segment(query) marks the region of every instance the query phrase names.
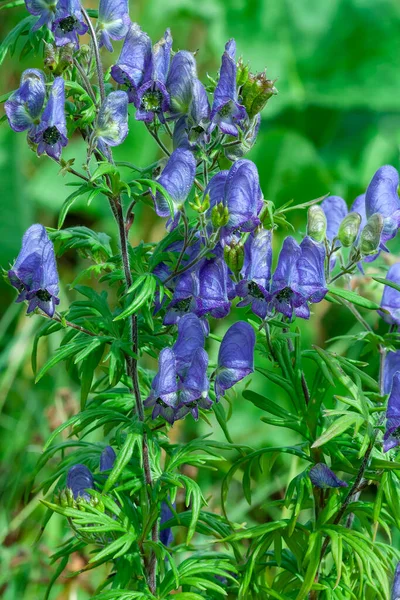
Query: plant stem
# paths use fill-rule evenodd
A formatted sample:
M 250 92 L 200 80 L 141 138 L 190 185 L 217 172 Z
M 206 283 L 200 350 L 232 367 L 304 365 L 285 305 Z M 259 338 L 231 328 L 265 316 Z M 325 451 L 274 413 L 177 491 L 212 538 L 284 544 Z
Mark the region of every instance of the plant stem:
M 81 6 L 82 13 L 87 24 L 89 28 L 90 33 L 92 40 L 95 59 L 96 64 L 96 68 L 99 86 L 101 101 L 103 103 L 105 99 L 104 75 L 101 61 L 100 56 L 99 48 L 95 31 L 92 23 L 88 14 L 85 9 Z
M 78 71 L 81 77 L 84 84 L 85 89 L 93 101 L 95 105 L 97 104 L 95 95 L 90 81 L 86 73 L 75 57 L 73 60 L 74 65 Z

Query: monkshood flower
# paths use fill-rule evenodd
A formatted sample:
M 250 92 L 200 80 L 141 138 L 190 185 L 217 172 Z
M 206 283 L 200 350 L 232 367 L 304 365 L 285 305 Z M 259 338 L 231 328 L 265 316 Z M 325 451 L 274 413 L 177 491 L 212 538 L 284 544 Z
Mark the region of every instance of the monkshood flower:
M 191 101 L 188 114 L 180 117 L 175 124 L 173 135 L 173 142 L 174 148 L 183 147 L 188 149 L 195 150 L 197 145 L 203 144 L 209 141 L 209 135 L 208 131 L 210 122 L 210 106 L 207 93 L 203 85 L 198 79 L 194 79 L 192 83 L 191 97 Z
M 330 196 L 321 203 L 321 207 L 325 213 L 327 222 L 326 236 L 330 243 L 337 237 L 340 225 L 343 219 L 347 216 L 348 212 L 346 202 L 340 196 Z
M 152 418 L 154 419 L 161 415 L 168 423 L 173 424 L 175 419 L 174 414 L 178 404 L 178 388 L 176 360 L 174 352 L 171 348 L 164 348 L 159 355 L 158 371 L 152 382 L 150 393 L 144 404 L 147 407 L 153 407 Z
M 115 460 L 116 460 L 116 456 L 115 452 L 111 446 L 106 446 L 106 447 L 102 452 L 100 458 L 100 472 L 104 472 L 105 471 L 110 470 L 113 468 Z
M 125 139 L 128 133 L 128 96 L 126 92 L 122 91 L 113 91 L 106 98 L 100 109 L 95 133 L 100 151 L 107 153 L 106 146 L 116 146 L 121 144 Z
M 81 7 L 79 0 L 59 0 L 57 4 L 55 18 L 52 25 L 52 29 L 55 39 L 56 46 L 63 46 L 67 44 L 79 45 L 78 35 L 83 35 L 87 32 L 88 27 L 83 18 Z
M 140 86 L 134 96 L 134 102 L 137 109 L 136 114 L 136 119 L 148 122 L 153 121 L 156 115 L 164 123 L 164 113 L 168 112 L 170 108 L 170 97 L 166 85 L 169 69 L 172 44 L 172 39 L 169 28 L 167 29 L 162 39 L 154 45 L 150 57 L 150 63 L 147 68 Z
M 45 229 L 42 225 L 37 224 L 30 227 L 23 236 L 22 248 L 12 269 L 7 273 L 11 283 L 19 292 L 16 302 L 28 300 L 28 314 L 38 308 L 45 312 L 49 317 L 53 317 L 55 310 L 55 306 L 59 304 L 57 296 L 59 291 L 58 282 L 58 277 L 53 245 L 49 238 Z
M 271 297 L 271 306 L 290 319 L 295 315 L 308 320 L 310 314 L 308 302 L 317 303 L 323 299 L 327 292 L 324 269 L 325 251 L 324 246 L 308 237 L 304 238 L 300 245 L 289 235 L 284 241 L 278 260 L 277 266 L 272 278 L 270 291 Z
M 384 289 L 381 302 L 381 308 L 388 312 L 380 312 L 380 314 L 385 321 L 390 324 L 400 326 L 400 292 L 397 290 L 389 286 L 385 286 Z M 386 279 L 396 284 L 400 285 L 400 262 L 392 265 L 387 274 Z
M 235 231 L 249 232 L 254 230 L 260 223 L 258 215 L 262 207 L 262 195 L 257 168 L 253 162 L 245 159 L 242 159 L 235 162 L 231 167 L 229 171 L 222 171 L 216 174 L 210 181 L 204 194 L 208 194 L 210 199 L 210 209 L 209 214 L 211 214 L 213 207 L 221 203 L 228 209 L 229 216 L 227 224 L 222 228 L 221 235 L 222 240 L 228 235 Z
M 397 191 L 399 183 L 399 175 L 396 169 L 389 164 L 380 168 L 374 175 L 367 189 L 365 196 L 365 209 L 367 220 L 375 213 L 382 215 L 384 222 L 380 240 L 380 245 L 381 249 L 388 251 L 385 246 L 386 242 L 395 236 L 400 225 L 400 200 Z
M 391 391 L 393 380 L 394 375 L 398 370 L 400 373 L 400 350 L 393 352 L 388 352 L 386 356 L 385 362 L 384 375 L 384 393 L 388 395 Z
M 261 115 L 257 114 L 254 118 L 245 120 L 242 126 L 243 131 L 239 131 L 239 135 L 240 143 L 233 143 L 229 146 L 229 140 L 225 147 L 225 156 L 233 162 L 245 156 L 255 144 L 259 132 L 261 121 Z
M 193 54 L 187 51 L 178 51 L 172 58 L 166 82 L 166 87 L 170 97 L 170 112 L 175 116 L 186 115 L 189 111 L 192 100 L 194 84 L 197 79 L 197 73 L 196 62 Z
M 211 119 L 210 132 L 217 126 L 223 134 L 229 135 L 237 137 L 239 132 L 238 128 L 247 117 L 246 109 L 238 101 L 236 78 L 237 69 L 235 57 L 236 53 L 236 42 L 232 39 L 226 43 L 219 75 L 219 79 L 214 94 L 214 98 L 210 117 Z
M 145 73 L 148 73 L 151 68 L 152 54 L 152 47 L 150 37 L 144 32 L 143 32 L 138 24 L 132 23 L 125 38 L 121 52 L 117 62 L 111 69 L 111 74 L 115 81 L 120 84 L 128 87 L 128 94 L 130 102 L 134 102 L 137 91 L 143 80 Z
M 167 228 L 169 231 L 174 229 L 178 224 L 182 207 L 188 196 L 194 182 L 196 171 L 196 161 L 191 151 L 181 148 L 177 148 L 170 156 L 165 167 L 157 181 L 165 188 L 173 202 L 173 206 L 174 218 L 167 221 Z M 170 208 L 167 201 L 159 190 L 153 198 L 157 215 L 161 217 L 171 217 Z
M 217 402 L 222 395 L 229 389 L 235 384 L 254 371 L 254 358 L 255 336 L 253 328 L 247 322 L 239 321 L 230 327 L 225 334 L 220 346 L 218 357 L 218 366 L 215 372 L 215 390 Z
M 89 489 L 94 489 L 94 482 L 92 474 L 88 467 L 82 464 L 77 464 L 69 469 L 67 476 L 67 486 L 72 492 L 74 499 L 76 500 L 80 497 L 90 502 L 91 496 L 86 490 Z
M 65 87 L 63 77 L 58 77 L 54 80 L 47 103 L 42 115 L 40 123 L 35 130 L 32 139 L 37 145 L 37 155 L 45 153 L 56 160 L 60 159 L 62 148 L 66 146 L 68 142 L 64 108 L 65 104 Z
M 59 0 L 25 0 L 25 4 L 27 9 L 32 15 L 39 16 L 38 20 L 32 28 L 33 32 L 38 29 L 45 25 L 50 29 L 55 17 L 56 7 Z
M 392 589 L 392 591 L 391 600 L 400 600 L 400 562 L 399 562 L 396 567 L 393 584 Z
M 262 229 L 260 231 L 249 237 L 245 245 L 245 256 L 244 265 L 241 273 L 243 278 L 236 286 L 236 295 L 244 299 L 236 306 L 241 307 L 251 305 L 252 311 L 262 319 L 266 318 L 269 308 L 269 289 L 271 274 L 272 255 L 271 236 L 271 231 Z
M 172 348 L 176 359 L 177 372 L 184 373 L 190 364 L 196 351 L 200 348 L 204 348 L 205 338 L 204 329 L 199 318 L 194 314 L 190 313 L 183 316 L 178 322 L 178 333 L 176 341 Z
M 165 546 L 170 546 L 174 539 L 171 528 L 163 529 L 163 525 L 175 516 L 171 509 L 169 505 L 166 501 L 162 501 L 161 506 L 160 533 L 159 538 L 161 542 Z M 174 502 L 172 506 L 176 510 L 176 503 Z
M 208 356 L 206 352 L 203 348 L 199 348 L 194 352 L 189 366 L 186 371 L 182 381 L 178 384 L 180 392 L 179 397 L 180 402 L 175 412 L 175 420 L 182 419 L 190 412 L 196 421 L 199 416 L 199 408 L 208 409 L 211 407 L 212 403 L 208 395 L 210 384 L 207 374 L 208 362 Z
M 348 484 L 344 481 L 339 479 L 336 475 L 325 463 L 319 463 L 310 469 L 309 474 L 310 479 L 313 485 L 316 487 L 323 489 L 331 488 L 348 487 Z
M 99 43 L 99 47 L 105 46 L 110 52 L 114 51 L 110 40 L 120 40 L 125 37 L 129 29 L 130 24 L 128 0 L 100 0 L 99 7 L 98 21 Z
M 42 110 L 46 94 L 45 77 L 43 72 L 37 69 L 28 69 L 23 72 L 21 77 L 19 90 L 14 91 L 6 102 L 4 106 L 10 127 L 17 132 L 28 130 L 31 137 L 35 131 L 35 127 L 40 121 L 40 114 Z
M 398 371 L 393 375 L 392 385 L 387 407 L 386 416 L 386 428 L 383 440 L 383 450 L 386 452 L 391 449 L 400 445 L 400 371 Z

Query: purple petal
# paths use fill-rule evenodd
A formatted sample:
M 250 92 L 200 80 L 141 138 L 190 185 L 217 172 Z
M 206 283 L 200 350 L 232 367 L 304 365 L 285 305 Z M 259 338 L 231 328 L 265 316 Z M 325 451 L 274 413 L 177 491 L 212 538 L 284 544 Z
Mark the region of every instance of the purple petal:
M 36 130 L 32 140 L 38 144 L 37 153 L 39 155 L 45 152 L 57 160 L 60 158 L 62 147 L 66 146 L 68 142 L 64 108 L 65 102 L 65 85 L 62 77 L 57 77 L 53 82 L 48 101 L 44 110 L 40 124 Z
M 180 387 L 181 387 L 181 401 L 186 404 L 195 402 L 202 398 L 207 398 L 209 387 L 209 380 L 207 376 L 208 360 L 207 352 L 202 348 L 197 348 L 191 358 L 192 359 Z
M 400 372 L 400 350 L 393 352 L 388 352 L 386 356 L 384 370 L 384 393 L 389 394 L 392 388 L 394 374 L 398 371 Z
M 19 89 L 12 93 L 10 97 L 6 102 L 4 107 L 10 126 L 14 131 L 21 132 L 33 126 L 42 109 L 46 93 L 45 78 L 43 72 L 37 69 L 27 69 L 22 74 Z
M 89 469 L 85 465 L 81 464 L 77 464 L 70 468 L 67 475 L 67 486 L 72 492 L 75 500 L 76 498 L 81 497 L 89 501 L 91 498 L 90 494 L 84 490 L 90 489 L 94 489 L 94 482 L 93 477 Z
M 389 164 L 380 168 L 374 175 L 367 189 L 365 199 L 366 215 L 368 219 L 373 213 L 380 213 L 384 218 L 384 226 L 381 237 L 381 244 L 384 244 L 396 235 L 400 222 L 400 201 L 397 190 L 399 183 L 399 176 L 397 170 Z
M 46 25 L 50 28 L 55 17 L 55 0 L 25 0 L 25 4 L 28 11 L 33 15 L 40 17 L 38 21 L 33 28 L 35 30 L 44 25 Z
M 208 124 L 210 117 L 210 105 L 207 93 L 205 88 L 203 84 L 197 79 L 193 80 L 192 97 L 192 102 L 190 108 L 190 113 L 191 117 L 196 125 L 203 124 Z
M 178 388 L 177 379 L 176 362 L 174 353 L 171 348 L 165 348 L 160 353 L 159 358 L 158 371 L 152 383 L 152 392 L 156 400 L 159 399 L 165 404 L 172 407 L 175 407 L 177 403 L 177 394 Z
M 106 447 L 102 452 L 100 458 L 100 472 L 111 470 L 113 467 L 116 459 L 116 455 L 115 452 L 111 446 L 106 446 Z
M 154 80 L 165 84 L 166 82 L 169 69 L 171 52 L 173 42 L 169 27 L 161 40 L 154 45 L 152 53 L 152 60 L 153 64 L 151 77 Z
M 166 546 L 170 546 L 174 539 L 171 528 L 163 529 L 162 525 L 174 517 L 174 514 L 171 509 L 169 505 L 166 501 L 161 501 L 161 510 L 160 529 L 161 529 L 159 538 L 162 544 Z M 176 504 L 174 501 L 173 506 L 176 510 Z
M 380 314 L 385 321 L 390 324 L 400 326 L 400 292 L 393 288 L 385 285 L 380 306 L 388 312 L 380 312 Z M 400 262 L 392 265 L 387 274 L 386 279 L 396 284 L 400 285 Z
M 348 487 L 347 483 L 339 479 L 336 475 L 326 464 L 322 463 L 318 463 L 310 470 L 309 474 L 312 484 L 317 487 L 322 489 L 331 488 Z
M 255 335 L 253 328 L 246 322 L 239 321 L 230 327 L 226 333 L 221 343 L 218 356 L 218 366 L 215 379 L 215 390 L 217 399 L 236 383 L 254 371 L 254 357 Z
M 128 95 L 123 91 L 114 91 L 108 95 L 100 109 L 97 124 L 97 136 L 102 142 L 110 146 L 116 146 L 121 144 L 125 139 L 128 133 Z
M 258 171 L 254 163 L 248 160 L 242 159 L 235 162 L 230 169 L 226 182 L 225 189 L 225 199 L 229 212 L 229 220 L 227 230 L 237 229 L 239 227 L 244 231 L 252 231 L 259 222 L 257 215 L 260 207 L 260 203 L 262 195 L 259 183 Z
M 112 46 L 108 39 L 119 40 L 125 37 L 129 29 L 130 24 L 128 0 L 100 0 L 99 7 L 99 12 L 98 23 L 100 31 L 100 41 L 99 46 L 106 45 L 107 49 L 112 51 Z
M 261 229 L 256 235 L 250 236 L 245 246 L 245 259 L 244 266 L 242 270 L 242 275 L 244 279 L 254 281 L 268 290 L 271 276 L 272 255 L 271 234 L 270 230 Z
M 196 61 L 192 53 L 185 51 L 179 51 L 173 57 L 166 85 L 170 95 L 171 103 L 171 112 L 174 114 L 187 114 L 192 98 L 192 92 L 194 83 L 197 79 Z
M 199 271 L 200 290 L 197 302 L 198 310 L 197 315 L 202 316 L 209 312 L 216 318 L 222 318 L 228 314 L 230 309 L 230 303 L 227 294 L 227 273 L 225 265 L 220 259 L 215 260 L 209 260 L 205 261 Z
M 174 203 L 174 213 L 180 210 L 190 191 L 193 184 L 196 172 L 196 162 L 192 153 L 184 148 L 177 148 L 170 156 L 166 165 L 158 181 L 166 190 L 171 197 Z M 157 214 L 162 217 L 166 217 L 170 215 L 170 210 L 167 202 L 160 192 L 157 192 L 155 199 L 155 209 Z
M 313 240 L 309 237 L 305 237 L 300 245 L 301 251 L 301 255 L 297 263 L 296 268 L 298 272 L 299 284 L 294 286 L 295 291 L 301 293 L 304 299 L 315 303 L 320 302 L 325 296 L 327 292 L 324 269 L 324 263 L 326 254 L 324 245 Z
M 62 46 L 71 43 L 78 47 L 79 44 L 78 35 L 86 34 L 88 27 L 84 21 L 79 0 L 58 0 L 54 21 L 52 25 L 52 29 L 55 39 L 56 46 Z
M 400 600 L 400 562 L 399 562 L 396 567 L 393 584 L 392 589 L 392 593 L 391 600 Z
M 189 366 L 197 349 L 204 347 L 205 337 L 203 328 L 199 318 L 193 314 L 186 314 L 178 322 L 178 332 L 177 339 L 173 347 L 173 349 L 176 359 L 177 371 L 180 373 Z
M 348 213 L 346 202 L 341 197 L 335 196 L 330 196 L 322 202 L 321 207 L 326 215 L 327 223 L 326 237 L 331 243 L 338 233 L 340 224 L 344 218 Z
M 151 41 L 148 35 L 142 31 L 138 24 L 132 23 L 130 27 L 124 42 L 122 50 L 117 62 L 111 69 L 112 76 L 117 83 L 126 84 L 136 91 L 143 81 L 144 74 L 151 67 L 152 57 L 152 50 Z

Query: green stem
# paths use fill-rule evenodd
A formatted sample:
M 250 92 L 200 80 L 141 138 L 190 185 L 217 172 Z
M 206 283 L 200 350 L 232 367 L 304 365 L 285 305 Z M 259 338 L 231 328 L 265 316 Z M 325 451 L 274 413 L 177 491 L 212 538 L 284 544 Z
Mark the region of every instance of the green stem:
M 100 56 L 99 48 L 97 39 L 96 34 L 89 16 L 85 9 L 81 6 L 82 13 L 87 24 L 89 29 L 92 40 L 95 59 L 96 64 L 96 68 L 99 86 L 101 101 L 103 103 L 105 99 L 104 75 L 101 61 Z

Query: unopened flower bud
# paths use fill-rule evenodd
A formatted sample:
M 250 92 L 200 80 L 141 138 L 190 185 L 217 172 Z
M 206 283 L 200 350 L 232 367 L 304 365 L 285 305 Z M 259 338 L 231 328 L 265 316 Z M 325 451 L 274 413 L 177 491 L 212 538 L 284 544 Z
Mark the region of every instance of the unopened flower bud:
M 69 507 L 75 507 L 75 501 L 73 493 L 73 491 L 69 488 L 66 489 L 66 494 L 67 502 Z
M 361 222 L 361 217 L 359 213 L 355 212 L 351 212 L 343 219 L 339 227 L 338 236 L 341 243 L 344 247 L 349 247 L 356 241 L 358 234 Z
M 44 65 L 45 69 L 51 72 L 55 72 L 57 68 L 58 64 L 59 56 L 58 48 L 52 44 L 44 42 L 45 46 L 44 51 Z
M 60 491 L 59 499 L 59 503 L 61 507 L 65 508 L 69 506 L 67 494 L 67 489 L 66 491 L 65 489 Z
M 196 192 L 193 202 L 189 202 L 189 204 L 194 211 L 200 213 L 198 214 L 203 213 L 207 211 L 210 207 L 210 199 L 209 194 L 206 194 L 202 199 L 198 193 Z
M 212 224 L 215 229 L 222 227 L 228 224 L 229 218 L 229 212 L 227 207 L 221 202 L 221 203 L 215 205 L 211 212 L 211 218 Z
M 238 87 L 242 87 L 247 81 L 249 76 L 250 68 L 248 64 L 244 64 L 243 60 L 244 59 L 240 58 L 237 65 L 237 75 L 236 82 Z
M 267 79 L 265 72 L 255 74 L 249 73 L 246 81 L 242 85 L 241 92 L 242 102 L 246 109 L 249 118 L 252 119 L 257 114 L 261 112 L 271 96 L 277 94 L 277 90 L 274 86 L 274 81 Z
M 244 246 L 240 241 L 239 243 L 227 245 L 224 248 L 224 258 L 227 265 L 231 270 L 234 274 L 238 274 L 241 270 L 243 266 L 244 260 Z
M 360 250 L 362 255 L 366 256 L 374 254 L 378 251 L 381 235 L 383 227 L 383 216 L 379 213 L 375 213 L 369 218 L 367 223 L 361 233 L 360 240 Z
M 318 205 L 313 205 L 308 208 L 307 229 L 307 235 L 313 239 L 318 242 L 322 242 L 324 240 L 326 233 L 327 223 L 326 216 L 322 208 Z

